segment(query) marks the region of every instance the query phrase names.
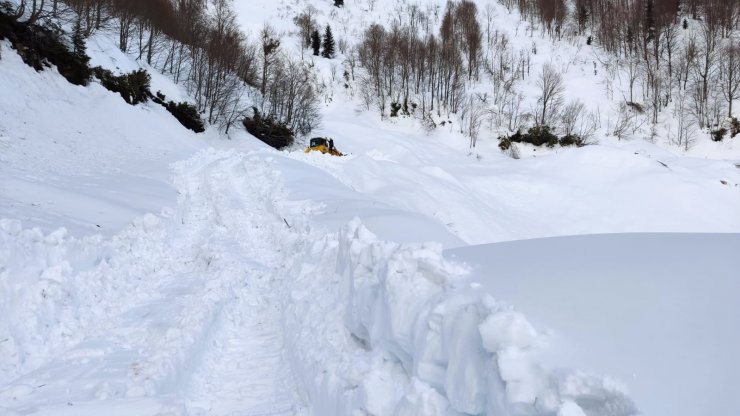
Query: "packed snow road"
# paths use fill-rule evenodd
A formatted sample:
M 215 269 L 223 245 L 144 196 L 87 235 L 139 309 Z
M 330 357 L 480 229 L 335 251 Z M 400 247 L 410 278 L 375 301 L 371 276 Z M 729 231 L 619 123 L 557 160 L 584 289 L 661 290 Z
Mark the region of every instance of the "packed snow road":
M 205 152 L 176 166 L 175 182 L 180 193 L 178 208 L 159 217 L 148 215 L 109 241 L 70 239 L 60 233 L 44 236 L 37 231 L 22 231 L 18 223 L 3 221 L 0 260 L 7 298 L 0 303 L 0 356 L 0 414 L 103 414 L 274 415 L 300 415 L 302 407 L 283 355 L 280 296 L 282 289 L 279 272 L 290 247 L 298 242 L 301 219 L 280 202 L 278 180 L 266 159 L 231 153 Z M 286 227 L 286 217 L 294 228 Z

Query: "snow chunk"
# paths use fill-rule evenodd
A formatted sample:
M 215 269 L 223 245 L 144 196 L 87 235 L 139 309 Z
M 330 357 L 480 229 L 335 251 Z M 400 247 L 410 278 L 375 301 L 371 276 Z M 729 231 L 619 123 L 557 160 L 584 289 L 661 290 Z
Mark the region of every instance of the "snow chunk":
M 537 332 L 521 313 L 510 311 L 504 311 L 489 316 L 479 327 L 483 343 L 483 347 L 490 353 L 496 353 L 502 350 L 512 348 L 525 349 L 532 346 L 537 336 Z

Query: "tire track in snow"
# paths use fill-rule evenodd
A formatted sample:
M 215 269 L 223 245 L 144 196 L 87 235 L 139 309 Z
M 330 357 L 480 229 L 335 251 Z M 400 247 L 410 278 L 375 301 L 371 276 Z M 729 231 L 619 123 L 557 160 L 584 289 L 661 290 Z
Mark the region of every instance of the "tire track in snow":
M 295 388 L 283 356 L 281 317 L 279 298 L 280 284 L 274 271 L 282 261 L 284 255 L 275 249 L 290 244 L 291 235 L 284 227 L 281 216 L 275 215 L 280 180 L 263 159 L 230 155 L 195 168 L 186 162 L 179 174 L 189 198 L 183 222 L 198 225 L 184 229 L 202 235 L 195 239 L 207 242 L 208 263 L 220 268 L 228 299 L 207 339 L 201 342 L 210 344 L 203 348 L 186 388 L 187 407 L 191 414 L 230 415 L 296 414 L 297 405 Z
M 233 282 L 230 289 L 231 299 L 220 313 L 205 350 L 187 386 L 188 408 L 193 415 L 232 415 L 236 416 L 279 415 L 296 415 L 299 409 L 296 387 L 283 354 L 283 336 L 282 332 L 279 273 L 273 273 L 280 265 L 284 255 L 274 249 L 286 242 L 279 240 L 292 237 L 282 223 L 282 217 L 275 215 L 279 179 L 262 160 L 232 157 L 207 166 L 202 174 L 191 176 L 196 182 L 189 185 L 201 191 L 190 194 L 201 201 L 191 201 L 191 206 L 201 206 L 201 213 L 213 212 L 220 237 L 215 241 L 225 246 L 217 252 L 235 256 L 226 262 L 237 264 L 245 259 L 259 259 L 243 277 Z M 237 275 L 242 266 L 226 268 Z
M 181 195 L 175 215 L 165 219 L 149 218 L 150 228 L 161 232 L 136 231 L 143 247 L 156 257 L 145 262 L 157 265 L 155 273 L 131 275 L 128 271 L 143 253 L 130 253 L 126 248 L 110 253 L 107 263 L 115 265 L 89 276 L 108 275 L 112 280 L 125 279 L 125 284 L 111 284 L 109 296 L 117 305 L 109 315 L 98 315 L 101 325 L 86 326 L 69 319 L 75 332 L 73 344 L 55 344 L 57 348 L 46 355 L 43 364 L 0 389 L 0 411 L 35 412 L 41 408 L 51 413 L 69 411 L 68 406 L 93 406 L 97 412 L 118 409 L 141 415 L 156 414 L 220 416 L 295 415 L 303 412 L 296 385 L 283 355 L 280 271 L 291 248 L 300 238 L 282 222 L 285 217 L 298 224 L 305 219 L 282 202 L 280 176 L 264 157 L 225 152 L 206 151 L 175 166 L 175 181 Z M 81 286 L 81 293 L 97 293 L 99 284 L 72 274 L 59 283 Z M 84 302 L 66 315 L 94 315 L 98 309 Z M 54 307 L 73 308 L 64 299 Z M 154 411 L 141 410 L 149 405 Z

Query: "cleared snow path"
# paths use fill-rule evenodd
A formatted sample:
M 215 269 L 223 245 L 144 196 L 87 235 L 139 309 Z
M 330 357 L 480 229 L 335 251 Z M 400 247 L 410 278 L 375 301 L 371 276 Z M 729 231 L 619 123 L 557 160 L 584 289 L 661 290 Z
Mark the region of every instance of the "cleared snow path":
M 178 188 L 188 188 L 191 199 L 187 205 L 193 222 L 209 224 L 205 227 L 195 227 L 196 233 L 202 233 L 209 250 L 217 253 L 215 261 L 226 265 L 219 279 L 230 287 L 225 292 L 226 298 L 214 324 L 202 357 L 187 387 L 187 396 L 194 400 L 187 406 L 209 415 L 291 415 L 297 412 L 295 389 L 288 366 L 283 357 L 283 339 L 280 307 L 281 283 L 274 272 L 281 267 L 285 253 L 281 249 L 289 246 L 291 236 L 283 219 L 276 211 L 280 199 L 277 195 L 280 181 L 262 158 L 248 158 L 233 154 L 199 166 L 199 160 L 181 165 L 178 177 L 188 180 Z
M 111 241 L 40 237 L 7 220 L 2 225 L 2 239 L 17 241 L 0 249 L 0 273 L 5 273 L 9 284 L 0 288 L 0 298 L 16 316 L 0 320 L 0 355 L 12 358 L 0 368 L 0 414 L 119 414 L 157 415 L 166 414 L 250 416 L 262 415 L 294 415 L 303 412 L 283 351 L 280 272 L 291 246 L 298 243 L 300 234 L 288 228 L 283 218 L 301 226 L 301 217 L 291 215 L 301 204 L 289 206 L 282 202 L 280 180 L 268 159 L 229 152 L 208 151 L 176 165 L 175 183 L 181 195 L 177 210 L 158 217 L 148 215 Z M 17 259 L 25 247 L 26 258 L 39 258 L 39 251 L 56 253 L 33 267 Z M 73 258 L 79 247 L 85 247 L 90 265 Z M 39 327 L 56 328 L 52 331 L 39 331 Z M 53 281 L 54 291 L 44 286 Z

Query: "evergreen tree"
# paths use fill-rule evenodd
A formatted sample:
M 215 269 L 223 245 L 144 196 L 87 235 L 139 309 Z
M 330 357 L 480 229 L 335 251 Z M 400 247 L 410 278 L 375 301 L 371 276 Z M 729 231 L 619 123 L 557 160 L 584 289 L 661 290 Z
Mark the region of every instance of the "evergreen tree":
M 321 55 L 326 58 L 333 58 L 335 54 L 335 42 L 329 25 L 327 25 L 322 46 L 323 48 Z
M 86 47 L 84 33 L 82 29 L 80 19 L 77 19 L 74 26 L 73 31 L 72 41 L 73 47 L 73 53 L 78 60 L 83 64 L 87 65 L 90 59 L 86 53 Z
M 321 39 L 318 30 L 314 30 L 311 35 L 311 47 L 313 50 L 313 55 L 318 56 L 319 56 L 320 52 L 321 44 Z
M 337 7 L 343 7 L 344 5 L 344 0 L 334 0 L 334 5 Z

